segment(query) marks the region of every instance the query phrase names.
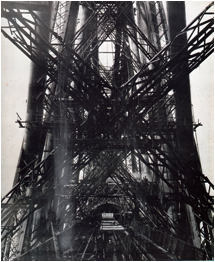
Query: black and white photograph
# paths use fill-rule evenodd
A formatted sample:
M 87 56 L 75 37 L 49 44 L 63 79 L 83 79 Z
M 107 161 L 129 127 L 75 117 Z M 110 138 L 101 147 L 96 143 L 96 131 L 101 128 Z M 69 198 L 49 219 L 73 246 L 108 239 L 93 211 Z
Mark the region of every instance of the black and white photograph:
M 208 1 L 1 1 L 1 261 L 214 261 L 214 64 L 214 2 Z

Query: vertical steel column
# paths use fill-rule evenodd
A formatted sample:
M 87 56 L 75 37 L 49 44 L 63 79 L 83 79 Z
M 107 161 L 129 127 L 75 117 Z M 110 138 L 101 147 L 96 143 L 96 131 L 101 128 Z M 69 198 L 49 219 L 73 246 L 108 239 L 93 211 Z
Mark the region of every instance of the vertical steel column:
M 181 152 L 184 157 L 190 162 L 194 150 L 193 137 L 193 125 L 191 107 L 191 101 L 190 84 L 188 70 L 187 71 L 183 71 L 183 75 L 178 79 L 172 83 L 173 88 L 175 97 L 176 105 L 176 111 L 177 131 L 178 145 Z M 185 9 L 185 2 L 181 1 L 168 1 L 167 4 L 168 15 L 169 27 L 170 39 L 172 40 L 176 35 L 179 32 L 186 26 Z M 181 50 L 181 47 L 185 46 L 187 42 L 186 34 L 183 34 L 175 40 L 174 45 L 171 46 L 171 53 L 174 57 L 174 55 Z
M 177 141 L 180 152 L 190 165 L 192 163 L 192 157 L 196 155 L 196 149 L 194 144 L 193 131 L 193 124 L 191 106 L 191 97 L 190 86 L 189 73 L 184 70 L 182 74 L 179 79 L 172 81 L 172 85 L 174 92 L 176 107 Z M 168 18 L 169 26 L 170 40 L 172 40 L 176 35 L 179 32 L 186 26 L 185 2 L 181 1 L 168 1 L 167 4 Z M 196 227 L 195 218 L 193 215 L 190 207 L 187 207 L 187 212 L 193 243 L 196 247 L 200 247 L 200 241 Z M 173 56 L 180 51 L 182 47 L 186 45 L 187 41 L 186 33 L 175 39 L 174 43 L 171 47 L 171 55 Z M 188 64 L 186 64 L 186 58 L 183 58 L 186 66 L 188 70 Z M 178 209 L 176 208 L 175 212 L 178 213 Z M 173 71 L 173 74 L 178 72 Z M 191 214 L 193 218 L 190 219 Z
M 26 119 L 30 124 L 26 123 L 26 133 L 24 139 L 23 147 L 25 154 L 29 156 L 31 162 L 31 156 L 34 155 L 34 156 L 38 154 L 40 149 L 39 147 L 42 133 L 40 128 L 33 128 L 31 124 L 32 121 L 42 122 L 43 107 L 44 93 L 44 88 L 46 77 L 44 74 L 44 69 L 46 66 L 46 61 L 43 53 L 38 51 L 38 55 L 40 56 L 41 61 L 41 65 L 32 64 L 32 73 L 29 87 L 27 103 L 27 114 Z M 51 5 L 49 9 L 39 13 L 41 20 L 49 26 L 51 14 Z M 48 37 L 49 32 L 47 31 L 45 37 L 49 38 Z M 37 28 L 38 34 L 40 34 L 40 28 Z M 44 42 L 39 43 L 42 45 Z M 41 33 L 44 34 L 44 31 Z

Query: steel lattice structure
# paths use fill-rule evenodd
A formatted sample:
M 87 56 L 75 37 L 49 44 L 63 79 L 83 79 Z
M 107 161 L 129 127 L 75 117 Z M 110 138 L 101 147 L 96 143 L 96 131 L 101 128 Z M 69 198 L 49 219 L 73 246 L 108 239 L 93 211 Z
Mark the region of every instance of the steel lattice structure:
M 168 25 L 162 2 L 153 1 L 141 2 L 92 1 L 74 2 L 29 2 L 15 1 L 2 3 L 2 17 L 8 20 L 8 26 L 2 28 L 3 35 L 7 38 L 34 62 L 29 90 L 27 116 L 26 121 L 17 120 L 20 126 L 26 129 L 13 188 L 2 200 L 2 260 L 200 260 L 213 258 L 213 225 L 212 221 L 213 199 L 210 193 L 214 186 L 202 172 L 193 133 L 196 127 L 193 123 L 190 98 L 189 73 L 199 66 L 213 51 L 213 16 L 211 4 L 188 25 L 181 21 L 179 28 L 173 21 L 184 17 L 182 2 L 171 2 L 167 3 Z

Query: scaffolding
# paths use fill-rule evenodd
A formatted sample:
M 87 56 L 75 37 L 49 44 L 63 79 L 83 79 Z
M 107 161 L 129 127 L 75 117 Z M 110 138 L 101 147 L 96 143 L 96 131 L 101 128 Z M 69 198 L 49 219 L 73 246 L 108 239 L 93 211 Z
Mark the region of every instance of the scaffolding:
M 15 1 L 2 3 L 2 17 L 8 21 L 8 26 L 2 27 L 2 33 L 34 63 L 32 79 L 29 87 L 28 112 L 26 120 L 17 119 L 17 123 L 26 130 L 13 187 L 2 199 L 2 260 L 206 260 L 213 259 L 213 225 L 212 221 L 213 199 L 211 192 L 214 186 L 202 172 L 199 158 L 193 135 L 196 127 L 192 117 L 189 90 L 189 74 L 213 53 L 213 2 L 189 24 L 178 29 L 170 15 L 179 8 L 184 9 L 184 2 L 167 3 L 167 18 L 161 1 L 131 2 L 92 1 L 74 2 L 65 1 L 47 2 L 29 2 Z M 186 16 L 183 11 L 178 14 L 179 18 Z M 108 230 L 103 230 L 102 224 L 107 226 Z

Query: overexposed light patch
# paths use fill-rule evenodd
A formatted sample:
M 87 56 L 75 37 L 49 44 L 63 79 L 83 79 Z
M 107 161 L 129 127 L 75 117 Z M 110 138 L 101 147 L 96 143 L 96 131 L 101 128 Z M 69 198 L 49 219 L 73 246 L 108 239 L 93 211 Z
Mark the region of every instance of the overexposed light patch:
M 107 69 L 111 68 L 113 66 L 114 62 L 114 52 L 115 50 L 113 42 L 108 38 L 103 42 L 99 48 L 99 59 L 102 65 Z

